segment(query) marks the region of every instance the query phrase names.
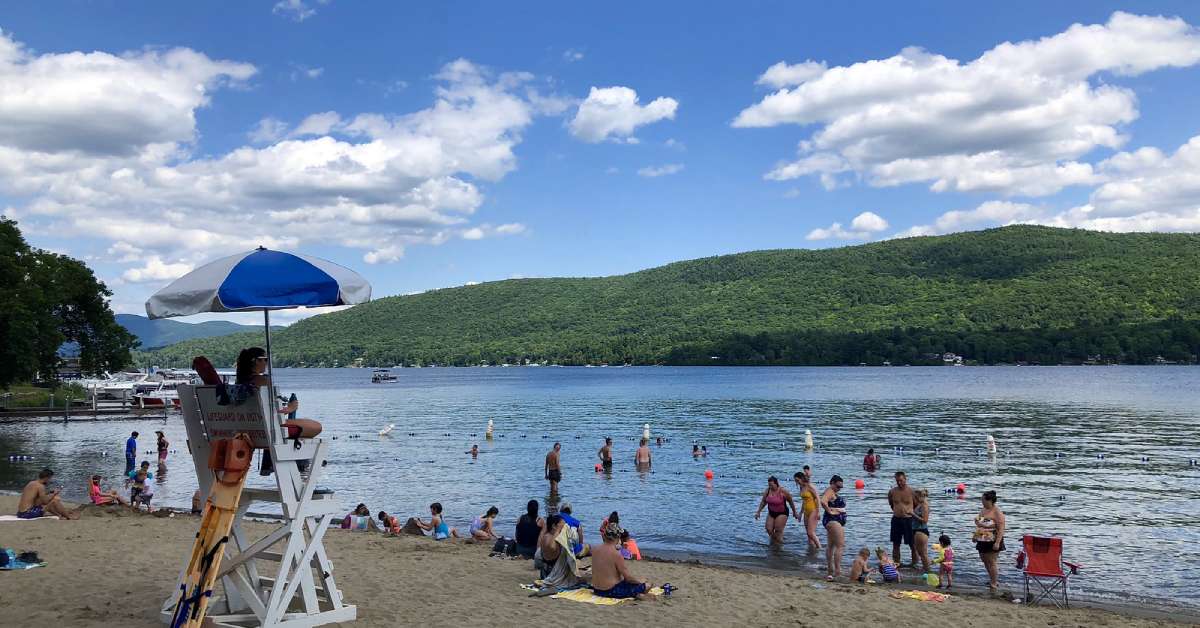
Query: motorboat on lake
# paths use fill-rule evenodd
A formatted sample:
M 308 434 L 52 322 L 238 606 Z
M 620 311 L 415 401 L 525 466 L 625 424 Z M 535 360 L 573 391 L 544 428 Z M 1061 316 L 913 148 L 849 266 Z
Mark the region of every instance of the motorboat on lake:
M 392 383 L 398 381 L 398 377 L 390 372 L 388 369 L 375 369 L 372 374 L 371 383 Z

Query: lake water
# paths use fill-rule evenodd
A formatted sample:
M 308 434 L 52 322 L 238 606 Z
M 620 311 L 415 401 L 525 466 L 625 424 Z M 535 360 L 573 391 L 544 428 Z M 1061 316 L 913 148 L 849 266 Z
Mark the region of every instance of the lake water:
M 905 469 L 913 486 L 931 490 L 931 532 L 951 535 L 958 553 L 956 582 L 982 584 L 986 577 L 969 541 L 980 492 L 994 488 L 1009 519 L 1008 551 L 1002 556 L 1002 581 L 1015 592 L 1022 585 L 1012 562 L 1022 533 L 1063 536 L 1068 558 L 1085 566 L 1072 592 L 1116 602 L 1200 608 L 1200 468 L 1188 462 L 1200 457 L 1200 367 L 782 368 L 541 368 L 402 369 L 397 384 L 370 384 L 368 369 L 279 369 L 278 385 L 301 398 L 301 415 L 321 420 L 334 448 L 322 484 L 335 490 L 347 509 L 359 501 L 401 516 L 426 515 L 429 502 L 443 502 L 449 524 L 463 529 L 490 505 L 498 505 L 506 534 L 529 498 L 547 501 L 542 459 L 554 441 L 562 441 L 564 474 L 559 497 L 571 501 L 594 541 L 601 518 L 614 509 L 649 554 L 790 570 L 818 569 L 823 558 L 809 554 L 802 527 L 791 521 L 783 549 L 770 549 L 754 511 L 769 474 L 786 480 L 808 463 L 822 489 L 834 472 L 845 477 L 849 516 L 846 568 L 855 549 L 888 544 L 887 492 L 893 470 Z M 178 414 L 169 418 L 84 422 L 28 422 L 0 425 L 0 488 L 17 489 L 43 465 L 54 467 L 68 497 L 82 501 L 90 472 L 120 478 L 125 436 L 138 429 L 143 451 L 153 450 L 153 431 L 162 428 L 179 452 L 171 455 L 154 499 L 160 505 L 188 506 L 196 482 Z M 633 454 L 644 423 L 669 442 L 655 448 L 652 474 L 633 470 Z M 611 475 L 592 470 L 604 436 L 614 436 L 616 467 Z M 884 455 L 879 477 L 863 477 L 861 460 L 867 446 Z M 1001 453 L 994 458 L 981 454 L 987 434 L 995 435 Z M 690 453 L 693 442 L 709 446 L 710 456 L 695 461 Z M 969 486 L 966 500 L 944 492 L 962 481 Z M 805 429 L 813 432 L 817 450 L 804 451 Z M 495 440 L 483 440 L 488 418 L 495 421 Z M 483 453 L 476 460 L 463 453 L 476 442 Z M 389 422 L 397 426 L 387 438 L 376 433 Z M 9 462 L 9 455 L 31 455 L 34 461 Z M 866 479 L 864 491 L 852 488 L 856 478 Z

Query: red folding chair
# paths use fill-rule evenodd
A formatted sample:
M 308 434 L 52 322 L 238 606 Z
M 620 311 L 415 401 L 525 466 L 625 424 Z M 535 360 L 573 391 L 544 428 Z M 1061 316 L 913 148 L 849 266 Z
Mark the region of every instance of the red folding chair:
M 1022 537 L 1024 549 L 1018 557 L 1018 564 L 1023 564 L 1023 573 L 1025 581 L 1025 603 L 1032 605 L 1046 598 L 1060 608 L 1068 607 L 1068 580 L 1070 576 L 1078 574 L 1080 566 L 1063 560 L 1062 538 L 1040 537 L 1026 535 Z M 1040 590 L 1031 595 L 1030 581 L 1037 583 Z M 1057 594 L 1061 590 L 1062 604 L 1058 603 Z

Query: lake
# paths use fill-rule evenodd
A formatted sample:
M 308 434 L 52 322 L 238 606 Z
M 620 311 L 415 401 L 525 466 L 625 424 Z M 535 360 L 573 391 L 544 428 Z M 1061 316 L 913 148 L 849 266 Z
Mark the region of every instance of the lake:
M 371 385 L 369 369 L 279 369 L 278 386 L 301 399 L 301 416 L 322 420 L 333 451 L 322 484 L 336 491 L 347 510 L 358 502 L 404 517 L 427 514 L 428 503 L 442 501 L 450 524 L 463 530 L 492 504 L 501 508 L 500 530 L 507 534 L 529 498 L 548 499 L 542 460 L 554 441 L 563 443 L 561 499 L 572 502 L 592 541 L 602 518 L 614 509 L 645 551 L 654 555 L 787 570 L 819 569 L 824 557 L 809 554 L 803 528 L 791 520 L 783 548 L 769 548 L 763 526 L 753 515 L 768 475 L 776 475 L 791 489 L 790 476 L 808 463 L 821 489 L 835 472 L 845 477 L 848 512 L 846 568 L 858 547 L 888 546 L 888 490 L 894 470 L 905 469 L 912 485 L 931 491 L 931 533 L 950 535 L 957 551 L 956 584 L 983 584 L 987 579 L 969 540 L 981 491 L 995 489 L 1009 521 L 1008 550 L 1001 556 L 1002 580 L 1014 593 L 1022 586 L 1013 562 L 1021 533 L 1063 536 L 1068 559 L 1085 565 L 1072 592 L 1111 602 L 1200 608 L 1200 468 L 1189 462 L 1200 457 L 1198 367 L 674 368 L 397 368 L 398 383 Z M 121 477 L 124 441 L 131 429 L 140 431 L 142 451 L 154 449 L 154 430 L 164 429 L 174 448 L 154 498 L 158 505 L 187 506 L 196 483 L 179 416 L 162 419 L 16 423 L 0 425 L 0 489 L 17 489 L 43 466 L 53 466 L 68 498 L 82 502 L 90 473 Z M 653 449 L 653 473 L 637 473 L 631 461 L 644 424 L 669 441 Z M 592 468 L 605 435 L 614 437 L 615 472 L 598 474 Z M 884 456 L 877 478 L 863 474 L 860 461 L 869 446 Z M 987 434 L 995 435 L 1000 452 L 993 457 L 982 454 Z M 707 445 L 709 457 L 692 459 L 692 443 Z M 961 482 L 969 486 L 966 499 L 945 491 Z M 812 430 L 817 449 L 804 451 L 804 430 Z M 490 443 L 483 438 L 488 419 L 494 420 L 496 437 Z M 389 422 L 397 427 L 388 437 L 376 435 Z M 476 442 L 483 453 L 475 459 L 465 453 Z M 34 456 L 32 461 L 8 461 L 10 455 Z

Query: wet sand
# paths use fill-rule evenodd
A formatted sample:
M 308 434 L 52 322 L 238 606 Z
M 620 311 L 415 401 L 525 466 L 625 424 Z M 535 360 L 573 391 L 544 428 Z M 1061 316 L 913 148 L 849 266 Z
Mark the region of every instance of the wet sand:
M 658 584 L 669 581 L 680 590 L 658 602 L 632 602 L 612 608 L 561 600 L 533 598 L 519 586 L 537 577 L 529 561 L 488 558 L 489 545 L 439 542 L 413 537 L 389 537 L 376 533 L 330 530 L 325 539 L 338 583 L 348 602 L 358 606 L 357 626 L 555 625 L 611 625 L 784 626 L 913 625 L 955 627 L 1072 626 L 1188 626 L 1154 614 L 1153 608 L 1120 613 L 1094 608 L 1031 608 L 1004 600 L 957 592 L 943 604 L 889 598 L 888 593 L 916 587 L 830 583 L 811 578 L 689 564 L 649 561 L 631 562 L 633 572 Z M 78 521 L 0 522 L 0 545 L 21 551 L 34 549 L 49 565 L 40 569 L 0 573 L 0 615 L 8 626 L 161 626 L 158 611 L 188 554 L 200 519 L 183 513 L 170 517 L 134 513 L 118 507 L 102 509 L 88 506 Z M 17 497 L 0 494 L 0 513 L 14 513 Z M 248 531 L 253 535 L 266 524 L 250 524 Z

